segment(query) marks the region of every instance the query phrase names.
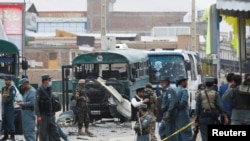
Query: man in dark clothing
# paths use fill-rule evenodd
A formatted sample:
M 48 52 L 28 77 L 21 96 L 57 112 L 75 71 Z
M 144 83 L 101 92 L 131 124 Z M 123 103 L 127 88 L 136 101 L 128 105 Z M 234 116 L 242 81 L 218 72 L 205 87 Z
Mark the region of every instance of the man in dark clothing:
M 232 80 L 232 78 L 234 75 L 234 73 L 229 73 L 226 78 L 227 81 L 228 82 L 220 86 L 219 92 L 220 96 L 221 98 L 225 92 L 229 87 L 230 84 Z M 226 111 L 226 113 L 229 119 L 230 119 L 232 110 L 231 103 L 231 101 L 227 101 L 223 102 L 223 105 Z M 224 123 L 223 119 L 224 119 L 222 115 L 221 117 L 221 122 Z M 229 122 L 230 124 L 230 121 Z
M 131 100 L 131 129 L 135 129 L 134 128 L 136 121 L 138 121 L 138 107 L 142 104 L 149 102 L 149 99 L 148 98 L 144 99 L 143 99 L 145 95 L 145 92 L 144 87 L 140 87 L 142 88 L 138 88 L 136 89 L 136 93 L 135 98 L 134 96 Z
M 51 86 L 50 88 L 49 84 L 51 77 L 47 74 L 43 75 L 42 76 L 42 84 L 37 90 L 35 105 L 35 110 L 37 117 L 37 122 L 39 125 L 39 139 L 40 141 L 44 141 L 48 139 L 46 138 L 49 137 L 49 141 L 60 141 L 60 138 L 57 126 L 55 121 L 55 117 L 56 107 L 55 98 L 56 98 L 52 93 Z
M 231 121 L 231 125 L 250 125 L 250 77 L 248 76 L 243 83 L 238 86 L 234 88 L 229 88 L 225 93 L 222 98 L 223 101 L 232 101 L 232 110 Z
M 195 124 L 194 123 L 195 128 L 196 126 L 200 126 L 200 131 L 202 139 L 202 141 L 208 141 L 208 134 L 207 125 L 212 124 L 216 124 L 214 123 L 218 121 L 218 117 L 217 113 L 213 111 L 218 111 L 219 113 L 218 114 L 222 114 L 224 117 L 225 124 L 229 123 L 228 122 L 228 118 L 225 112 L 222 102 L 221 98 L 218 93 L 218 92 L 215 91 L 213 87 L 215 77 L 208 77 L 206 78 L 205 79 L 206 89 L 202 91 L 197 95 L 196 102 L 196 107 L 193 120 Z
M 16 94 L 17 93 L 14 87 L 11 83 L 11 78 L 10 76 L 6 76 L 5 79 L 5 84 L 6 86 L 2 88 L 2 94 L 3 112 L 3 122 L 2 127 L 4 131 L 4 137 L 0 140 L 2 141 L 6 141 L 8 138 L 9 133 L 11 136 L 11 140 L 14 141 L 15 139 L 15 127 L 14 123 L 15 109 L 14 111 L 13 101 Z

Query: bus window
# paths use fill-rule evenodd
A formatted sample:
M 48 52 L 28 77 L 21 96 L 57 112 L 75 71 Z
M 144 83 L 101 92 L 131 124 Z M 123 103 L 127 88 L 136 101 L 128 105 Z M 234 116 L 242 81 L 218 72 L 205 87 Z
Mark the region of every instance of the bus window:
M 182 75 L 186 76 L 187 75 L 184 63 L 184 60 L 182 56 L 178 55 L 151 55 L 149 58 L 149 69 L 150 81 L 154 83 L 155 82 L 159 82 L 161 76 L 169 76 L 172 83 L 176 83 L 176 79 L 177 79 Z

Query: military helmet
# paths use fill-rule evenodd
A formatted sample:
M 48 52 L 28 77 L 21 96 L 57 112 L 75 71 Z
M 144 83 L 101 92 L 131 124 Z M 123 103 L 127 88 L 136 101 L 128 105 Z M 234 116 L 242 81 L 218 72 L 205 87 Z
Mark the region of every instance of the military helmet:
M 152 83 L 147 83 L 146 86 L 146 88 L 151 88 L 152 89 L 153 88 Z
M 80 79 L 78 83 L 80 84 L 84 84 L 85 82 L 85 80 L 84 79 Z

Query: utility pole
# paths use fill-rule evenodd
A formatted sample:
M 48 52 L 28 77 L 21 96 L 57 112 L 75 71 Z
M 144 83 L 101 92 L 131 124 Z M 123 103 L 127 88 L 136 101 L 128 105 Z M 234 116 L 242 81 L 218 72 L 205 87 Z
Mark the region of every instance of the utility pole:
M 107 14 L 106 13 L 106 7 L 107 9 L 106 4 L 106 0 L 102 0 L 101 3 L 101 37 L 105 36 L 106 34 L 106 25 L 107 27 L 106 18 Z
M 196 42 L 196 15 L 195 4 L 195 0 L 192 0 L 192 8 L 191 13 L 192 11 L 191 21 L 192 19 L 191 24 L 191 51 L 197 51 Z
M 101 3 L 101 49 L 104 50 L 110 50 L 115 48 L 116 46 L 116 39 L 113 35 L 113 37 L 109 36 L 111 37 L 106 36 L 107 28 L 107 0 L 102 0 Z M 108 1 L 109 3 L 109 0 Z

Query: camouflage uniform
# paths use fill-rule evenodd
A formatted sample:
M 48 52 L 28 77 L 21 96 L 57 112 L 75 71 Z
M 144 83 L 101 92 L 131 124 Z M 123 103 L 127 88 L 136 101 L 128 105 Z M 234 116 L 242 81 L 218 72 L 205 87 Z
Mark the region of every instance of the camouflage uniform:
M 136 141 L 150 141 L 150 134 L 149 136 L 150 129 L 152 122 L 152 118 L 150 114 L 145 110 L 145 112 L 144 113 L 140 113 L 141 115 L 137 122 L 136 123 L 134 127 L 134 131 L 135 130 L 137 134 Z M 147 109 L 147 105 L 146 104 L 142 104 L 137 108 L 142 109 Z
M 146 98 L 149 98 L 149 103 L 147 103 L 148 107 L 148 112 L 152 118 L 152 124 L 150 126 L 150 131 L 149 133 L 151 137 L 150 141 L 157 141 L 157 139 L 155 133 L 156 118 L 155 113 L 156 115 L 156 108 L 157 110 L 156 105 L 157 97 L 153 90 L 152 91 L 152 86 L 150 89 L 149 85 L 150 84 L 148 84 L 145 89 L 145 94 Z
M 89 111 L 87 103 L 88 102 L 88 98 L 85 91 L 85 80 L 81 79 L 80 79 L 77 87 L 76 88 L 75 94 L 76 102 L 76 111 L 78 118 L 77 116 L 78 122 L 78 134 L 81 135 L 86 135 L 84 134 L 92 135 L 92 133 L 88 130 L 89 126 L 90 119 L 89 116 Z M 84 123 L 85 129 L 85 133 L 82 130 L 83 123 Z

